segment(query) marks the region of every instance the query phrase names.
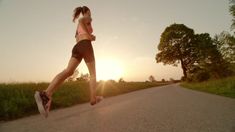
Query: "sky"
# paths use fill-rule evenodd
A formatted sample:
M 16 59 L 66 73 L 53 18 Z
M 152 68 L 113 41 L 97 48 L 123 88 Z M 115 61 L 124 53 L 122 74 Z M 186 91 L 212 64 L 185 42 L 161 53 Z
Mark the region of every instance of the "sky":
M 105 79 L 112 79 L 116 80 L 121 77 L 126 81 L 146 81 L 150 75 L 154 76 L 156 80 L 164 79 L 169 81 L 169 78 L 180 79 L 183 74 L 180 65 L 177 67 L 156 63 L 155 56 L 158 52 L 157 47 L 159 43 L 161 34 L 166 27 L 174 23 L 184 24 L 190 28 L 194 29 L 195 33 L 209 33 L 211 37 L 223 31 L 230 31 L 231 20 L 232 18 L 229 12 L 229 0 L 65 0 L 0 0 L 0 82 L 49 82 L 60 72 L 67 67 L 68 62 L 71 56 L 71 50 L 76 43 L 74 36 L 77 25 L 72 22 L 73 8 L 80 6 L 88 6 L 91 10 L 93 20 L 92 23 L 96 40 L 92 44 L 95 51 L 97 75 L 98 80 Z M 87 68 L 83 60 L 78 67 L 78 71 L 84 74 L 88 72 Z

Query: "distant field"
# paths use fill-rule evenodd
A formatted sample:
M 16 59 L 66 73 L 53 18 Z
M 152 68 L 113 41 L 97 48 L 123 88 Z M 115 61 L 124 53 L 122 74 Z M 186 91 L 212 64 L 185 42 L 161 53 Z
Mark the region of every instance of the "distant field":
M 181 86 L 191 89 L 196 90 L 202 91 L 215 94 L 224 96 L 228 97 L 235 98 L 235 76 L 231 77 L 230 77 L 218 80 L 213 80 L 205 82 L 199 83 L 185 83 L 187 82 L 181 83 Z
M 15 83 L 10 84 L 0 84 L 0 121 L 14 119 L 38 113 L 36 104 L 34 98 L 34 92 L 37 90 L 43 90 L 50 84 L 46 83 Z M 67 82 L 60 86 L 60 87 L 53 96 L 52 109 L 54 109 L 71 106 L 77 104 L 87 102 L 89 101 L 89 86 L 87 82 Z M 113 96 L 133 91 L 158 86 L 165 85 L 168 83 L 146 82 L 130 82 L 118 83 L 109 81 L 107 82 L 102 82 L 98 83 L 97 93 L 106 97 Z

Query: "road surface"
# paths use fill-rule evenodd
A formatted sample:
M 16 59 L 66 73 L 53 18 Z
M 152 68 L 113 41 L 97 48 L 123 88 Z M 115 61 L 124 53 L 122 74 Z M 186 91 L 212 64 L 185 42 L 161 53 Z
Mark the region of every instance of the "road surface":
M 78 105 L 72 107 L 56 110 L 50 112 L 49 118 L 45 119 L 41 115 L 36 115 L 8 122 L 0 123 L 0 132 L 235 132 L 235 99 L 214 95 L 182 88 L 176 84 L 164 86 L 137 91 L 113 97 L 107 98 L 102 102 L 95 106 L 91 106 L 87 103 Z

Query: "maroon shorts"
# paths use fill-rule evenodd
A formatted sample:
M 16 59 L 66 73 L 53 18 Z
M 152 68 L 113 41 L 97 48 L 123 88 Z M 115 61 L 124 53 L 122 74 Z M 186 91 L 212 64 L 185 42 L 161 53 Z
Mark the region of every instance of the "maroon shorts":
M 72 51 L 72 57 L 76 58 L 79 61 L 81 61 L 83 58 L 87 64 L 88 63 L 94 61 L 95 61 L 94 53 L 92 45 L 90 40 L 83 40 L 79 41 L 73 48 Z

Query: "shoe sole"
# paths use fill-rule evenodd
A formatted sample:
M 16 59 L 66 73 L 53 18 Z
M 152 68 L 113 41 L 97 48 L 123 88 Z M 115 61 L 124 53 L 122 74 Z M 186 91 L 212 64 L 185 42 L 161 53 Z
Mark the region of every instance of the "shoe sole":
M 46 118 L 48 117 L 48 113 L 46 112 L 42 103 L 42 98 L 41 100 L 40 93 L 37 91 L 36 91 L 34 96 L 38 109 L 39 113 Z

